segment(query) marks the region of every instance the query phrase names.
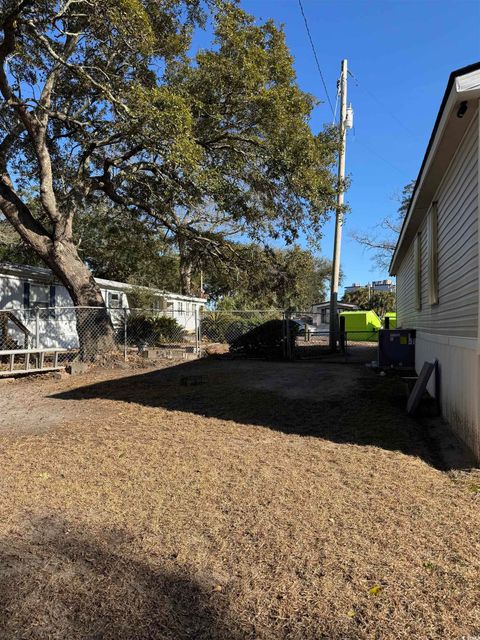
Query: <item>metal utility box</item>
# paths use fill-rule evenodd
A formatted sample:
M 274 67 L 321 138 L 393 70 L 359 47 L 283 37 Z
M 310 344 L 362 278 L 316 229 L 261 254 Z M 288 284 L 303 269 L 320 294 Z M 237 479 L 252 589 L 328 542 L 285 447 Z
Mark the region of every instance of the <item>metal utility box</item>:
M 412 329 L 385 329 L 379 331 L 379 346 L 378 361 L 379 367 L 393 367 L 406 368 L 410 369 L 415 367 L 415 337 L 416 331 Z

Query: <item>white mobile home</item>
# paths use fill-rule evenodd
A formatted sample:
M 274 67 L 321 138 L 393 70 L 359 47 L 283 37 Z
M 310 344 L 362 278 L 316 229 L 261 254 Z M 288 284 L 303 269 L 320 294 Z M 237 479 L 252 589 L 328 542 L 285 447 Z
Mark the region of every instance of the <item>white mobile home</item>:
M 12 311 L 33 336 L 37 336 L 40 347 L 48 348 L 52 347 L 71 348 L 78 346 L 75 311 L 68 291 L 55 277 L 50 269 L 4 263 L 0 263 L 0 311 Z M 204 298 L 181 295 L 153 288 L 142 287 L 141 289 L 149 294 L 152 308 L 162 314 L 174 318 L 182 328 L 191 333 L 195 331 L 196 315 L 205 304 Z M 98 278 L 96 281 L 100 288 L 114 326 L 122 323 L 124 314 L 132 308 L 129 299 L 133 291 L 132 285 Z M 21 329 L 13 327 L 13 332 L 21 345 L 23 340 Z
M 316 303 L 312 305 L 312 322 L 314 325 L 322 330 L 328 331 L 330 319 L 330 304 L 329 300 L 324 302 Z M 353 304 L 338 302 L 337 305 L 338 314 L 342 311 L 350 311 L 357 310 L 358 306 Z
M 439 396 L 444 416 L 480 461 L 480 412 L 479 233 L 479 132 L 480 62 L 452 73 L 437 117 L 390 267 L 391 275 L 397 275 L 397 323 L 399 327 L 416 329 L 416 367 L 418 372 L 424 362 L 439 360 L 439 389 L 430 383 L 430 392 Z

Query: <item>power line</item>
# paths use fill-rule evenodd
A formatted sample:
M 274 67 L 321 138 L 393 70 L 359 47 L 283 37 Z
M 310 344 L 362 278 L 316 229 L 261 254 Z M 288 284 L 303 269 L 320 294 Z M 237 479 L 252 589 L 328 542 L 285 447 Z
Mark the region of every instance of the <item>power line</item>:
M 362 140 L 359 141 L 355 136 L 354 140 L 354 144 L 358 144 L 363 147 L 371 154 L 375 156 L 386 164 L 400 173 L 406 178 L 407 176 L 407 172 L 394 164 L 389 160 L 375 150 Z
M 349 72 L 351 76 L 354 80 L 356 86 L 366 94 L 380 106 L 399 126 L 411 136 L 413 140 L 418 141 L 418 138 L 409 127 L 398 118 L 381 99 L 380 99 L 369 89 L 361 85 L 356 77 L 350 72 Z
M 307 33 L 311 46 L 316 63 L 317 68 L 324 88 L 327 99 L 331 109 L 334 120 L 335 120 L 335 111 L 331 100 L 328 91 L 323 75 L 312 37 L 310 31 L 307 19 L 303 8 L 302 1 L 298 0 L 298 3 L 304 20 L 305 26 Z

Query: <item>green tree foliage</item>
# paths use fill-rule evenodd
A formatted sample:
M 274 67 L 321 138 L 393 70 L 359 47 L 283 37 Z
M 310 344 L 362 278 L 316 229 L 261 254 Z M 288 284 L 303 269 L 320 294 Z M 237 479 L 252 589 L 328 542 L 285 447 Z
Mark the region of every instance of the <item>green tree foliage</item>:
M 115 348 L 113 332 L 100 291 L 82 257 L 103 274 L 115 270 L 120 278 L 126 271 L 121 259 L 115 269 L 112 262 L 121 254 L 103 255 L 101 263 L 89 248 L 88 232 L 84 231 L 84 248 L 77 248 L 78 218 L 101 199 L 120 208 L 148 228 L 144 233 L 137 229 L 134 236 L 151 241 L 148 229 L 153 226 L 180 250 L 180 258 L 200 252 L 228 264 L 232 232 L 254 240 L 280 239 L 292 244 L 301 232 L 316 235 L 335 204 L 336 180 L 333 170 L 338 148 L 338 135 L 334 128 L 313 135 L 309 122 L 315 99 L 299 89 L 283 31 L 271 21 L 259 24 L 231 0 L 37 0 L 0 0 L 0 210 L 28 247 L 49 266 L 66 287 L 75 305 L 99 307 L 93 331 L 76 323 L 81 342 L 89 342 L 89 353 Z M 212 45 L 190 57 L 193 32 L 203 26 L 208 16 L 214 29 Z M 183 290 L 191 287 L 188 265 L 180 270 Z M 115 234 L 116 219 L 104 229 Z M 33 205 L 24 193 L 38 193 Z M 129 262 L 129 246 L 122 246 Z M 115 210 L 107 205 L 108 216 Z
M 396 307 L 396 297 L 394 292 L 369 291 L 368 287 L 362 287 L 356 291 L 350 292 L 346 292 L 342 298 L 342 302 L 356 305 L 362 310 L 374 310 L 379 317 L 383 317 L 385 313 L 395 311 Z
M 292 58 L 285 43 L 284 33 L 270 21 L 258 26 L 253 18 L 232 3 L 226 3 L 215 16 L 215 36 L 212 49 L 198 53 L 193 64 L 189 61 L 170 69 L 169 84 L 187 101 L 195 147 L 192 151 L 193 170 L 187 173 L 188 183 L 178 175 L 184 184 L 182 204 L 190 214 L 208 210 L 217 225 L 239 224 L 254 237 L 283 237 L 288 241 L 296 240 L 301 229 L 316 234 L 327 214 L 335 205 L 336 182 L 331 170 L 335 160 L 338 142 L 335 130 L 328 129 L 316 136 L 310 131 L 309 120 L 315 101 L 311 96 L 301 91 L 296 82 Z M 187 231 L 192 227 L 187 220 L 183 225 Z
M 0 220 L 0 262 L 8 262 L 16 264 L 29 264 L 33 266 L 43 264 L 41 260 L 37 255 L 27 244 L 23 243 L 14 229 L 6 220 Z
M 396 309 L 396 296 L 394 292 L 373 292 L 371 299 L 371 308 L 376 312 L 379 317 L 383 317 L 387 312 L 394 312 Z
M 110 279 L 142 286 L 154 287 L 171 291 L 179 291 L 179 259 L 172 246 L 154 226 L 131 216 L 130 212 L 118 207 L 107 206 L 101 202 L 94 207 L 90 207 L 77 216 L 74 228 L 74 237 L 80 254 L 96 277 Z
M 211 266 L 205 273 L 205 289 L 210 298 L 217 303 L 218 308 L 227 309 L 293 309 L 303 311 L 309 310 L 312 304 L 324 299 L 328 280 L 331 270 L 330 262 L 323 258 L 316 258 L 311 251 L 296 246 L 286 249 L 265 250 L 255 245 L 246 245 L 234 248 L 239 260 L 227 266 L 220 262 Z
M 74 221 L 73 238 L 79 254 L 96 278 L 103 278 L 173 291 L 178 291 L 180 287 L 179 266 L 179 257 L 174 248 L 154 227 L 134 217 L 128 212 L 119 207 L 108 206 L 102 201 L 79 212 Z M 8 222 L 0 220 L 0 262 L 41 266 L 45 265 L 37 254 L 18 235 Z

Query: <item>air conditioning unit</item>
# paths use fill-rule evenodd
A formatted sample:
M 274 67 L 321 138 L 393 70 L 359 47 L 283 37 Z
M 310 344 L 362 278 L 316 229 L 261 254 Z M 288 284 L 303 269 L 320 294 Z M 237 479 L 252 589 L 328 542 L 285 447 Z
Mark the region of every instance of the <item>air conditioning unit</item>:
M 416 331 L 413 329 L 394 329 L 388 330 L 384 329 L 379 331 L 379 343 L 378 363 L 380 368 L 398 368 L 413 369 L 415 366 L 415 339 Z

